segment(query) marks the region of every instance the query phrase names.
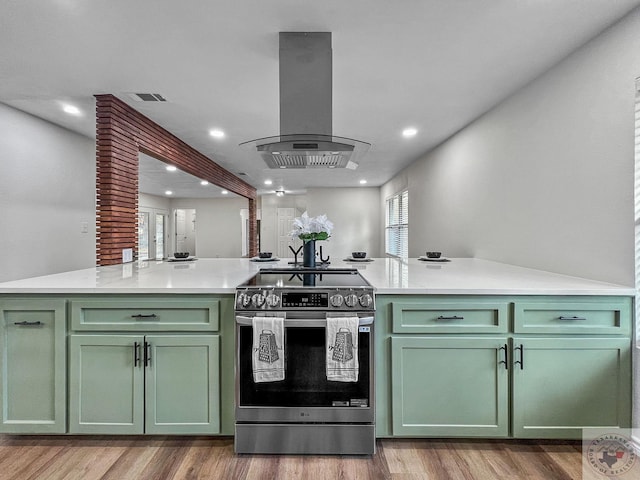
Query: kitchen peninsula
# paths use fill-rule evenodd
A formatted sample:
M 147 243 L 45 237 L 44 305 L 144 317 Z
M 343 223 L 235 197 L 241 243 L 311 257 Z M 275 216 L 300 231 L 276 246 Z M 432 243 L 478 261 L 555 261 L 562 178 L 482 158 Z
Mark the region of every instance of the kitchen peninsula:
M 579 438 L 581 426 L 631 426 L 631 329 L 633 288 L 476 259 L 456 258 L 440 263 L 380 258 L 368 263 L 333 261 L 331 267 L 356 267 L 376 289 L 375 339 L 377 436 L 455 437 Z M 266 265 L 246 259 L 200 259 L 189 262 L 144 262 L 87 269 L 0 284 L 0 342 L 3 346 L 0 373 L 1 432 L 11 433 L 132 434 L 157 433 L 233 435 L 234 412 L 234 288 Z M 286 267 L 288 259 L 265 264 L 269 267 Z

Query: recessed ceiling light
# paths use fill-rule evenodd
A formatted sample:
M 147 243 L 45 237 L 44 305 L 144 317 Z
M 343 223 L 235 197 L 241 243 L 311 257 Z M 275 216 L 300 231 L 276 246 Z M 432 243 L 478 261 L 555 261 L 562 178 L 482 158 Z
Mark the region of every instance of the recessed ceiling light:
M 278 168 L 282 169 L 286 169 L 287 167 L 283 165 L 282 165 Z
M 226 195 L 228 194 L 228 191 L 227 190 L 223 190 L 222 189 L 221 194 Z
M 166 190 L 168 191 L 165 191 L 165 195 L 171 195 L 174 193 L 170 190 Z
M 272 180 L 265 180 L 264 183 L 266 185 L 272 185 L 273 181 L 272 183 Z
M 166 170 L 172 172 L 177 170 L 177 167 L 172 165 L 168 165 L 167 167 L 166 165 Z
M 364 185 L 365 184 L 367 183 L 367 180 L 363 179 L 362 178 L 359 182 L 359 183 Z
M 337 167 L 334 165 L 329 165 L 328 167 L 329 169 L 333 169 Z
M 73 115 L 80 115 L 81 113 L 80 109 L 77 107 L 72 105 L 66 104 L 64 105 L 63 106 L 63 111 L 66 113 Z
M 274 155 L 280 155 L 280 152 L 279 151 L 275 151 L 271 153 Z
M 205 186 L 209 184 L 209 182 L 205 180 L 203 180 L 199 183 L 204 186 Z
M 409 138 L 407 137 L 412 137 L 416 135 L 417 133 L 417 129 L 412 127 L 411 127 L 403 130 L 402 133 L 403 136 Z
M 226 135 L 225 134 L 222 130 L 218 129 L 213 129 L 209 131 L 209 133 L 210 135 L 215 138 L 222 138 Z

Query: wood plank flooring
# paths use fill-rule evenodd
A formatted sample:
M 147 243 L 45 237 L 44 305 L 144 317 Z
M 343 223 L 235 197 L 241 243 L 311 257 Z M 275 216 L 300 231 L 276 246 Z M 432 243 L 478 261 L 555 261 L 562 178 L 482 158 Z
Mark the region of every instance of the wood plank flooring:
M 222 479 L 226 480 L 317 479 L 466 480 L 577 480 L 581 478 L 581 442 L 546 441 L 390 439 L 378 440 L 376 454 L 372 456 L 317 456 L 235 455 L 233 449 L 233 439 L 228 437 L 122 436 L 22 436 L 0 435 L 0 480 L 179 480 Z

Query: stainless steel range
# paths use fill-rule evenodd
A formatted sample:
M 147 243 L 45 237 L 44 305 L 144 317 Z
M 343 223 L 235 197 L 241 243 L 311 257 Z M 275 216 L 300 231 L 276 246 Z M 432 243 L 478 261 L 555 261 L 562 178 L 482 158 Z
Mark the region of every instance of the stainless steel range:
M 373 287 L 354 269 L 286 269 L 264 269 L 236 289 L 236 407 L 235 452 L 242 453 L 315 454 L 373 454 L 375 449 L 374 373 L 373 343 L 375 303 Z

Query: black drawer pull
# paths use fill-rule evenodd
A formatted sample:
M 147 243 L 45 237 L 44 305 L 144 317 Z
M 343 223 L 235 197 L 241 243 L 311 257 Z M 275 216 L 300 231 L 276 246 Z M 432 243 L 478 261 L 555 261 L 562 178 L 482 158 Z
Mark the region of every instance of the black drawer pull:
M 565 321 L 581 321 L 588 320 L 584 317 L 574 316 L 560 316 L 559 315 L 558 320 Z
M 134 314 L 136 315 L 131 315 L 132 318 L 139 319 L 157 318 L 157 315 L 155 314 Z
M 455 315 L 451 316 L 439 316 L 438 315 L 437 320 L 462 320 L 465 318 L 462 316 L 458 316 Z
M 136 367 L 140 365 L 140 348 L 141 344 L 138 342 L 134 342 L 134 367 Z
M 14 325 L 23 326 L 36 326 L 43 325 L 43 322 L 39 321 L 30 322 L 28 321 L 23 321 L 19 322 L 14 322 Z
M 514 348 L 514 351 L 519 351 L 519 360 L 515 361 L 514 360 L 514 365 L 519 365 L 521 370 L 523 370 L 524 363 L 523 352 L 523 346 L 521 343 L 519 346 Z M 515 358 L 515 354 L 514 352 L 514 356 Z
M 151 363 L 151 344 L 145 341 L 144 344 L 143 350 L 144 354 L 144 368 L 148 367 Z
M 506 342 L 502 347 L 498 348 L 499 351 L 504 349 L 504 360 L 499 360 L 498 365 L 504 364 L 504 368 L 505 370 L 509 370 L 509 352 Z
M 508 348 L 507 344 L 502 345 L 504 346 L 499 347 L 498 351 L 499 350 L 500 351 L 504 350 L 504 360 L 501 360 L 497 363 L 499 364 L 503 364 L 505 365 L 505 369 L 508 370 Z

